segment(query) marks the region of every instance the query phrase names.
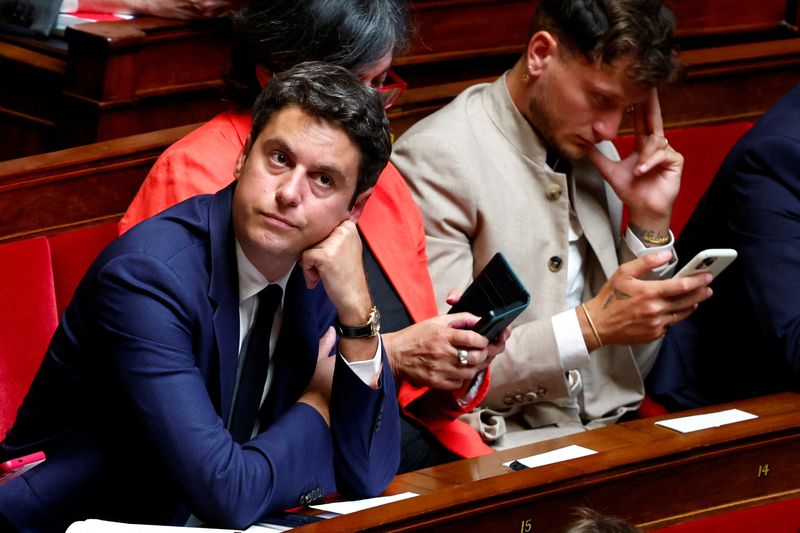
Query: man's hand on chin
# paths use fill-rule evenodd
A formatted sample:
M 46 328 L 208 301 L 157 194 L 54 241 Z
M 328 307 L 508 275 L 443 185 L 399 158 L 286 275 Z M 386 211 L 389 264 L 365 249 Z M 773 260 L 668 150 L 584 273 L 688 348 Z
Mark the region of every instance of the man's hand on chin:
M 349 326 L 365 324 L 369 319 L 373 304 L 368 288 L 363 264 L 361 240 L 354 222 L 350 220 L 345 220 L 331 232 L 329 236 L 302 253 L 299 261 L 308 287 L 313 289 L 321 280 L 329 298 L 337 311 L 340 323 Z M 377 348 L 377 336 L 355 339 L 341 338 L 340 343 L 340 352 L 350 362 L 373 359 Z

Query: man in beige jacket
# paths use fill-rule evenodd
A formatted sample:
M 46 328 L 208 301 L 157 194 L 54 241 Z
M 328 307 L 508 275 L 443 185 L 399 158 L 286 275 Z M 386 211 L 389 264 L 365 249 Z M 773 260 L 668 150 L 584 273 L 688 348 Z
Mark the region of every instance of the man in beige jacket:
M 535 15 L 527 48 L 517 64 L 494 83 L 473 86 L 440 111 L 415 125 L 395 143 L 392 160 L 408 181 L 423 212 L 430 268 L 439 303 L 450 288 L 464 289 L 495 252 L 502 251 L 532 295 L 532 303 L 517 321 L 504 353 L 492 363 L 491 387 L 483 408 L 465 417 L 497 449 L 607 425 L 638 407 L 643 397 L 643 377 L 652 366 L 659 341 L 669 326 L 687 317 L 710 293 L 708 276 L 671 279 L 675 262 L 669 228 L 672 206 L 679 189 L 683 159 L 665 139 L 656 87 L 674 77 L 676 66 L 672 42 L 675 18 L 659 0 L 542 0 Z M 621 162 L 609 140 L 615 137 L 624 113 L 632 107 L 637 147 Z M 620 235 L 622 205 L 628 207 L 628 225 L 624 235 Z

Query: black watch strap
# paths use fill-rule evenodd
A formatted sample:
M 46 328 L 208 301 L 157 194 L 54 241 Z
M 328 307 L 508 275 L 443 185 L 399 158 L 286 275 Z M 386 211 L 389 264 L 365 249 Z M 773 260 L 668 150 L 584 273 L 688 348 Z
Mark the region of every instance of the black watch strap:
M 369 316 L 368 322 L 364 324 L 356 326 L 350 326 L 342 325 L 337 316 L 335 323 L 336 330 L 338 335 L 343 338 L 354 339 L 372 337 L 376 336 L 380 330 L 380 314 L 377 307 L 373 306 Z

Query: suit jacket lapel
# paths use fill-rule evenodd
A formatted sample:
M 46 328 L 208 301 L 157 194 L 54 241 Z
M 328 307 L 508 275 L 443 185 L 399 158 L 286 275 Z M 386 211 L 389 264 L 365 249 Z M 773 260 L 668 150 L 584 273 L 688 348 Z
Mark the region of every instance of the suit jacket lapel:
M 597 172 L 586 160 L 574 161 L 575 169 L 575 175 L 573 196 L 574 200 L 574 209 L 586 238 L 601 266 L 606 278 L 610 277 L 617 268 L 618 262 L 616 246 L 617 240 L 608 236 L 619 234 L 619 228 L 611 228 L 613 218 L 609 212 L 609 204 L 606 194 L 605 182 L 595 176 Z
M 231 203 L 235 182 L 214 196 L 209 208 L 209 234 L 211 254 L 209 298 L 215 308 L 212 319 L 219 359 L 220 416 L 226 421 L 231 406 L 238 361 L 239 322 L 238 315 L 238 273 L 235 252 L 235 239 L 231 219 Z

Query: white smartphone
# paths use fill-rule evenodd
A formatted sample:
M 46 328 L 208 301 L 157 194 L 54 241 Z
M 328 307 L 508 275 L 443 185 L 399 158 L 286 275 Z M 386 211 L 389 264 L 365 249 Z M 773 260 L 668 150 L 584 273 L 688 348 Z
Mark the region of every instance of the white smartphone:
M 687 276 L 704 273 L 709 273 L 716 278 L 737 256 L 736 250 L 732 249 L 707 249 L 700 252 L 679 271 L 675 276 Z

